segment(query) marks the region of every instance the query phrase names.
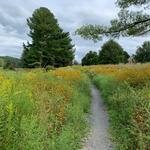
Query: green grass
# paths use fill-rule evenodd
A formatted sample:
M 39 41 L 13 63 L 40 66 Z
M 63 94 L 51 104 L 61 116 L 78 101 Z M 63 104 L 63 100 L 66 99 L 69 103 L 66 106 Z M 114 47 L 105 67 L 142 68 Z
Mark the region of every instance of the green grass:
M 81 80 L 69 81 L 59 77 L 55 77 L 49 72 L 35 71 L 31 72 L 21 71 L 16 72 L 10 71 L 0 71 L 0 82 L 1 86 L 0 91 L 0 150 L 76 150 L 80 149 L 81 145 L 81 140 L 86 134 L 88 130 L 88 124 L 86 120 L 87 114 L 89 110 L 90 104 L 90 82 L 87 76 L 83 74 L 84 78 Z
M 149 87 L 144 87 L 141 89 L 133 88 L 126 82 L 120 82 L 115 79 L 115 78 L 107 76 L 95 76 L 93 80 L 94 82 L 101 91 L 108 109 L 110 120 L 110 131 L 112 135 L 112 139 L 114 142 L 117 150 L 125 150 L 130 149 L 135 150 L 139 149 L 140 150 L 149 150 L 150 146 L 150 111 L 149 113 L 150 107 L 150 100 L 148 96 L 149 94 L 148 89 L 149 91 Z

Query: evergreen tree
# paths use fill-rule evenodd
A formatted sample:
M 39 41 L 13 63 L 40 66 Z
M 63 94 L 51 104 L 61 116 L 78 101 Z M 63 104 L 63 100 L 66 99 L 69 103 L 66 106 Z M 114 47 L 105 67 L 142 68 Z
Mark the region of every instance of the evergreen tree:
M 150 62 L 150 42 L 148 41 L 147 41 L 143 43 L 142 47 L 140 47 L 138 48 L 134 57 L 136 62 L 142 62 L 140 63 Z
M 122 47 L 116 42 L 112 40 L 109 40 L 109 41 L 105 43 L 102 47 L 101 51 L 99 53 L 99 60 L 100 64 L 114 64 L 123 63 L 124 61 L 124 52 Z
M 30 36 L 32 40 L 31 44 L 28 41 L 27 45 L 23 44 L 23 48 L 24 48 L 22 56 L 22 59 L 23 67 L 32 67 L 30 68 L 37 67 L 46 67 L 47 65 L 60 66 L 64 66 L 71 65 L 74 57 L 74 53 L 73 46 L 71 43 L 71 39 L 68 32 L 63 32 L 63 31 L 59 26 L 57 20 L 54 16 L 50 11 L 49 9 L 42 7 L 40 8 L 35 10 L 32 16 L 28 20 L 27 18 L 27 23 L 30 29 L 29 37 Z
M 98 56 L 96 52 L 89 51 L 83 58 L 82 60 L 82 64 L 83 66 L 86 65 L 97 65 L 98 63 Z

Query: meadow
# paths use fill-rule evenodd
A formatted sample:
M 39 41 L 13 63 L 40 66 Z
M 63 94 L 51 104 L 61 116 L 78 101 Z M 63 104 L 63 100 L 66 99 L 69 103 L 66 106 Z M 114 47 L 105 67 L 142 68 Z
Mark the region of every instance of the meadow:
M 107 106 L 110 119 L 110 132 L 112 136 L 112 140 L 117 150 L 150 150 L 150 89 L 150 65 L 148 64 L 143 65 L 139 64 L 140 65 L 115 65 L 99 66 L 85 67 L 84 70 L 89 73 L 93 81 L 101 91 L 102 95 Z
M 89 89 L 90 83 L 86 75 L 79 71 L 69 70 L 63 70 L 59 69 L 55 71 L 51 71 L 47 72 L 40 70 L 30 70 L 13 72 L 11 71 L 0 71 L 0 86 L 1 84 L 0 93 L 0 150 L 68 150 L 79 149 L 81 145 L 80 144 L 81 139 L 87 131 L 88 127 L 86 120 L 86 115 L 89 110 L 90 102 L 90 95 Z
M 149 92 L 150 84 L 150 64 L 140 65 L 102 65 L 82 67 L 80 66 L 67 67 L 54 70 L 47 71 L 39 69 L 31 70 L 5 71 L 0 70 L 0 86 L 1 84 L 0 93 L 0 150 L 76 150 L 81 148 L 82 139 L 85 137 L 89 129 L 89 125 L 87 121 L 87 116 L 90 109 L 90 86 L 92 82 L 98 87 L 103 97 L 108 110 L 110 121 L 110 131 L 112 140 L 117 150 L 149 150 L 150 146 L 150 90 Z

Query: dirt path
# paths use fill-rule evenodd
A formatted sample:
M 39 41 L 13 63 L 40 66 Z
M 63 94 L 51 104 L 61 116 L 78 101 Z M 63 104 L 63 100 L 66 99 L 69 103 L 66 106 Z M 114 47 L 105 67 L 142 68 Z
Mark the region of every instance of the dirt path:
M 87 140 L 83 149 L 81 150 L 112 150 L 112 148 L 109 140 L 108 129 L 108 118 L 105 106 L 104 105 L 102 99 L 98 90 L 95 86 L 92 86 L 92 97 L 91 114 L 90 120 L 91 124 L 91 131 L 89 136 Z

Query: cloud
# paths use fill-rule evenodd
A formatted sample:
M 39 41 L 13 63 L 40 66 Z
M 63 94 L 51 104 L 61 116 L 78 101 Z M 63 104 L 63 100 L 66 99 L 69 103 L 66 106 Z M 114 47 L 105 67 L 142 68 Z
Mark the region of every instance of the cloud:
M 23 1 L 17 0 L 6 0 L 4 1 L 0 1 L 0 55 L 6 55 L 20 57 L 22 52 L 22 43 L 30 40 L 27 34 L 29 30 L 26 24 L 26 19 L 32 15 L 33 11 L 37 8 L 42 7 L 46 7 L 50 9 L 54 14 L 58 20 L 59 24 L 65 31 L 70 32 L 72 40 L 75 45 L 76 51 L 76 58 L 79 62 L 83 56 L 90 50 L 99 51 L 103 43 L 109 39 L 105 39 L 97 43 L 93 43 L 92 41 L 87 41 L 73 34 L 76 29 L 84 24 L 96 24 L 109 25 L 110 20 L 117 17 L 118 9 L 115 5 L 115 0 L 107 0 L 103 1 L 97 0 L 69 0 L 57 0 L 53 1 L 41 0 L 27 0 Z M 141 44 L 150 37 L 141 37 L 139 38 L 121 38 L 117 40 L 122 46 L 126 50 L 131 54 L 135 53 L 136 47 Z

